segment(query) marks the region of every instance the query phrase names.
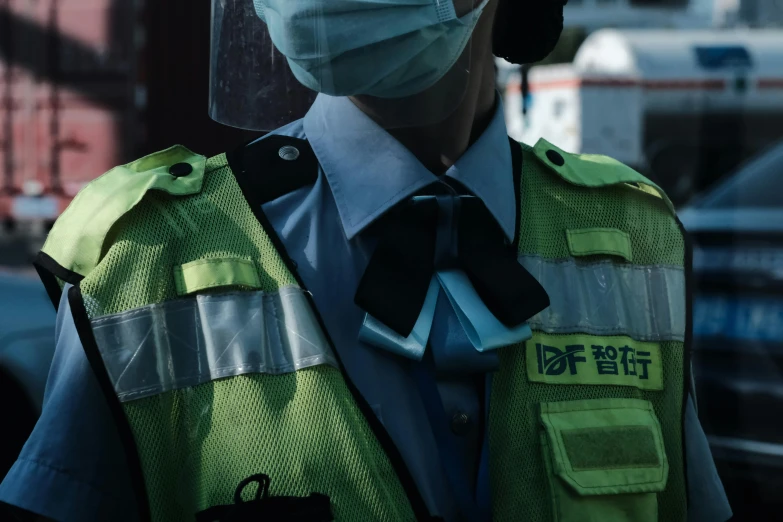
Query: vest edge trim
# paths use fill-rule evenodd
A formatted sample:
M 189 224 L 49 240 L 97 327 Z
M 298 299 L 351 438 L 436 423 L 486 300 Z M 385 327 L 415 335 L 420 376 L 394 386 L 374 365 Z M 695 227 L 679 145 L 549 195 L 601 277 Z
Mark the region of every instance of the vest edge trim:
M 681 425 L 682 457 L 683 474 L 685 478 L 685 488 L 686 512 L 690 505 L 690 497 L 688 485 L 688 476 L 685 429 L 687 402 L 689 396 L 693 393 L 694 411 L 697 406 L 692 377 L 692 353 L 693 329 L 693 243 L 690 235 L 677 215 L 674 217 L 683 237 L 685 254 L 684 264 L 685 294 L 685 324 L 683 366 L 683 395 L 681 407 Z
M 119 399 L 116 395 L 96 342 L 85 306 L 80 286 L 76 284 L 69 290 L 68 299 L 77 332 L 87 359 L 106 401 L 112 416 L 124 449 L 133 488 L 139 510 L 139 522 L 151 522 L 151 514 L 141 462 L 137 446 L 128 420 Z
M 263 196 L 248 190 L 248 184 L 243 178 L 246 174 L 243 163 L 244 144 L 226 155 L 227 166 L 240 189 L 250 210 L 266 233 L 286 266 L 304 292 L 316 318 L 334 354 L 344 381 L 357 406 L 387 457 L 407 497 L 416 520 L 429 521 L 433 519 L 415 482 L 399 450 L 365 398 L 359 391 L 346 371 L 338 351 L 312 298 L 298 272 L 296 265 L 262 209 Z M 309 147 L 308 141 L 291 138 L 301 145 L 302 140 Z
M 32 263 L 56 311 L 58 310 L 62 289 L 57 281 L 57 278 L 65 282 L 76 286 L 85 278 L 80 274 L 70 270 L 62 266 L 53 258 L 41 249 L 37 254 Z

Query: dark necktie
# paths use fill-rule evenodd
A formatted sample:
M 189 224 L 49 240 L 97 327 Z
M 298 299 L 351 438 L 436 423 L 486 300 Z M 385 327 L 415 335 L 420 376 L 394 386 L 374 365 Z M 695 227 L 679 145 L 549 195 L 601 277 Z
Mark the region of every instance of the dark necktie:
M 403 202 L 382 219 L 379 243 L 360 281 L 355 297 L 356 304 L 401 336 L 406 337 L 410 334 L 422 308 L 434 271 L 444 269 L 459 269 L 465 272 L 480 298 L 495 317 L 505 326 L 510 328 L 520 325 L 549 305 L 549 299 L 544 289 L 517 260 L 516 245 L 508 245 L 502 230 L 482 201 L 477 198 L 463 198 L 459 200 L 454 254 L 445 256 L 439 251 L 438 220 L 443 217 L 436 198 Z

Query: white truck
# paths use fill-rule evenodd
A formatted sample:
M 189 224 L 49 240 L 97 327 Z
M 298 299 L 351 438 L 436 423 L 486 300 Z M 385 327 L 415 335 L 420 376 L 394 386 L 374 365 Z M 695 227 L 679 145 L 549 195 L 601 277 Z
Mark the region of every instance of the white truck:
M 529 91 L 526 114 L 522 110 L 521 74 L 506 70 L 507 82 L 502 86 L 507 122 L 511 136 L 531 144 L 542 137 L 570 152 L 606 154 L 630 165 L 657 180 L 677 203 L 683 202 L 744 160 L 783 138 L 783 30 L 625 30 L 603 29 L 591 34 L 580 47 L 572 64 L 533 66 L 528 75 Z

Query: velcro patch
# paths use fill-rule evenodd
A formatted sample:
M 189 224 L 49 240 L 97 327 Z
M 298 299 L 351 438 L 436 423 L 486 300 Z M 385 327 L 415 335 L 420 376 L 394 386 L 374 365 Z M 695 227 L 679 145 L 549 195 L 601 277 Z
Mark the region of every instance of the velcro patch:
M 596 470 L 603 469 L 618 469 L 636 467 L 656 467 L 661 465 L 653 430 L 648 426 L 619 426 L 615 427 L 602 427 L 562 430 L 560 435 L 569 460 L 574 471 Z
M 663 390 L 662 363 L 660 345 L 656 343 L 636 341 L 626 336 L 550 335 L 535 331 L 533 337 L 526 344 L 527 375 L 530 381 L 552 384 L 587 385 L 610 385 L 631 386 L 646 390 Z

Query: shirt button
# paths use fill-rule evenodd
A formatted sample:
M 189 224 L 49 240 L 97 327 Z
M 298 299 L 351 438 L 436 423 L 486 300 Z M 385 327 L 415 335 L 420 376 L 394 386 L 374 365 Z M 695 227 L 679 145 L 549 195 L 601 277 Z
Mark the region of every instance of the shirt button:
M 299 157 L 300 153 L 298 149 L 293 146 L 287 145 L 280 148 L 278 152 L 280 158 L 287 161 L 294 161 Z
M 454 434 L 460 436 L 466 435 L 469 431 L 471 427 L 471 420 L 469 416 L 465 413 L 457 413 L 452 417 L 451 424 L 451 429 Z

